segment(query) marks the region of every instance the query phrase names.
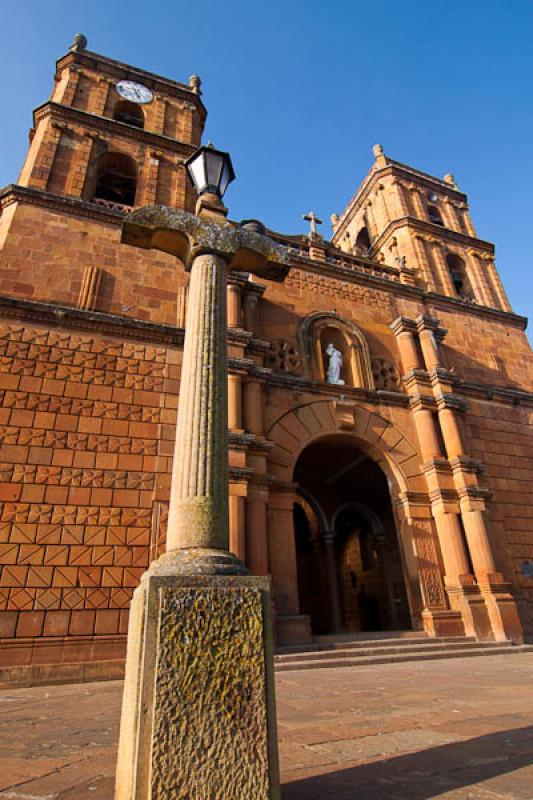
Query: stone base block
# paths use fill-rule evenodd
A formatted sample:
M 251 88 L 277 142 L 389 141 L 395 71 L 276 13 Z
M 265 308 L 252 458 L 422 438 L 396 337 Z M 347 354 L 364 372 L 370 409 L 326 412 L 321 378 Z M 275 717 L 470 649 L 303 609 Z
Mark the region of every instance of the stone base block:
M 464 625 L 465 632 L 467 636 L 472 636 L 481 641 L 494 641 L 494 636 L 486 604 L 477 586 L 464 587 L 447 588 L 450 603 L 454 609 L 460 611 Z
M 310 618 L 308 615 L 280 615 L 276 617 L 276 643 L 278 647 L 296 644 L 306 644 L 312 642 L 312 636 Z
M 437 611 L 431 611 L 426 609 L 422 613 L 422 619 L 425 631 L 432 637 L 441 637 L 456 636 L 461 637 L 465 636 L 465 628 L 463 622 L 461 613 L 458 611 L 447 610 Z
M 516 604 L 511 594 L 506 592 L 500 593 L 491 591 L 484 593 L 484 597 L 495 641 L 511 641 L 515 643 L 524 643 L 524 631 L 519 616 Z
M 151 568 L 144 576 L 134 596 L 131 609 L 126 672 L 120 734 L 115 800 L 170 800 L 189 797 L 199 800 L 279 800 L 279 784 L 275 714 L 269 582 L 267 578 L 237 575 L 209 575 L 158 574 Z

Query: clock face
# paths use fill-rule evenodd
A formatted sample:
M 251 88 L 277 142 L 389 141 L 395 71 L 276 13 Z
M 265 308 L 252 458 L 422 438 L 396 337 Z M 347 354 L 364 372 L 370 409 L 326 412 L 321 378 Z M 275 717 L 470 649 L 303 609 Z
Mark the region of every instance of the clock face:
M 146 87 L 141 84 L 131 81 L 124 80 L 116 84 L 116 89 L 119 94 L 126 99 L 135 103 L 144 104 L 150 103 L 153 98 L 152 92 Z

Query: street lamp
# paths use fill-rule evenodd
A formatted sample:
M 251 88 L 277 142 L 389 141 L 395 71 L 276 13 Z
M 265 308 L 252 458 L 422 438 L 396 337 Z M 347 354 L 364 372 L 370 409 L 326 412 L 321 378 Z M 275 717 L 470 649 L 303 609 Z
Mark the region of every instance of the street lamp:
M 228 186 L 234 180 L 235 175 L 229 153 L 215 149 L 212 144 L 208 143 L 197 149 L 184 163 L 187 168 L 189 176 L 199 196 L 208 193 L 213 194 L 221 200 Z

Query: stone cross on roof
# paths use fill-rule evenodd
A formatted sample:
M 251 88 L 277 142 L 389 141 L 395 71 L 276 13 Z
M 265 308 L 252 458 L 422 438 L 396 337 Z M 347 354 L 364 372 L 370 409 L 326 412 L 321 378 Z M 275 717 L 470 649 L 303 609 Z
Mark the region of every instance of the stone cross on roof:
M 322 220 L 318 219 L 313 211 L 310 211 L 307 215 L 303 215 L 303 219 L 310 222 L 310 238 L 313 238 L 319 235 L 318 234 L 316 227 L 317 224 L 322 224 Z

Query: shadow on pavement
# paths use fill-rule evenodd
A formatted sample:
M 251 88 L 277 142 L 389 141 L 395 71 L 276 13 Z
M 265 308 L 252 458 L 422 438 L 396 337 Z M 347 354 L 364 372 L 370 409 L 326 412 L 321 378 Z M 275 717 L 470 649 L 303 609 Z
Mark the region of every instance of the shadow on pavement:
M 403 800 L 429 800 L 450 791 L 474 785 L 533 764 L 533 725 L 486 735 L 413 753 L 294 781 L 283 785 L 282 796 L 283 800 Z M 511 778 L 508 786 L 502 789 L 507 797 L 525 798 L 533 796 L 533 790 L 530 777 L 529 789 L 532 794 L 527 794 L 525 784 L 520 794 L 513 795 L 513 787 L 520 791 L 515 779 Z

